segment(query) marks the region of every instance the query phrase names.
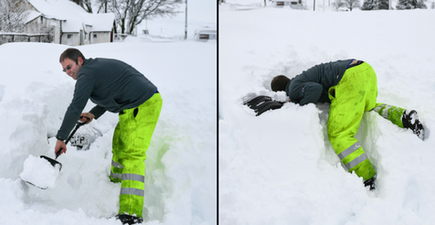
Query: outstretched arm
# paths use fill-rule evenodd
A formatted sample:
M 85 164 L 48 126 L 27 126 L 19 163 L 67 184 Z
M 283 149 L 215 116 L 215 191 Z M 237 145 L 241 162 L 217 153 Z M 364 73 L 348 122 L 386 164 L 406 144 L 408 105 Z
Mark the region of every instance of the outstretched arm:
M 323 86 L 321 84 L 313 82 L 307 82 L 304 86 L 301 91 L 303 92 L 303 97 L 299 102 L 300 105 L 305 105 L 311 103 L 317 103 L 319 99 L 321 96 L 323 90 Z

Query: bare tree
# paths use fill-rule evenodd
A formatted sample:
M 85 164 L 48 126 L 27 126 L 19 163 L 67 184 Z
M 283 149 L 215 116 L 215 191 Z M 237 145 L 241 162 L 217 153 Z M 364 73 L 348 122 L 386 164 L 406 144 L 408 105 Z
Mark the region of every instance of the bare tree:
M 120 26 L 122 34 L 130 34 L 134 32 L 135 27 L 141 23 L 145 18 L 149 19 L 161 16 L 171 16 L 175 15 L 176 11 L 175 11 L 179 4 L 183 0 L 108 0 L 109 8 L 111 12 L 115 13 L 116 19 L 117 24 Z
M 397 6 L 396 5 L 396 9 L 401 10 L 410 9 L 414 9 L 418 8 L 423 9 L 427 9 L 427 7 L 423 0 L 399 0 L 399 2 Z
M 80 6 L 84 5 L 83 4 L 83 0 L 70 0 Z
M 343 0 L 335 0 L 335 2 L 333 4 L 334 8 L 335 6 L 336 11 L 340 10 L 338 9 L 346 5 L 345 1 Z
M 346 1 L 346 5 L 349 10 L 352 11 L 353 8 L 360 7 L 361 5 L 360 0 L 344 0 L 345 3 Z
M 96 4 L 98 5 L 98 9 L 97 13 L 108 13 L 108 4 L 110 0 L 96 0 Z
M 389 1 L 387 0 L 364 0 L 364 2 L 362 6 L 361 5 L 361 10 L 379 10 L 392 8 L 389 5 Z
M 7 32 L 22 32 L 29 12 L 26 11 L 27 7 L 26 1 L 22 0 L 2 0 L 0 3 L 0 31 Z
M 93 13 L 92 9 L 92 5 L 91 0 L 84 0 L 83 3 L 82 7 L 88 12 L 91 13 Z
M 69 0 L 71 1 L 82 7 L 84 9 L 89 13 L 92 13 L 92 7 L 91 0 Z
M 333 4 L 333 5 L 337 11 L 342 7 L 344 7 L 350 10 L 351 12 L 354 8 L 359 7 L 360 7 L 360 0 L 336 0 Z

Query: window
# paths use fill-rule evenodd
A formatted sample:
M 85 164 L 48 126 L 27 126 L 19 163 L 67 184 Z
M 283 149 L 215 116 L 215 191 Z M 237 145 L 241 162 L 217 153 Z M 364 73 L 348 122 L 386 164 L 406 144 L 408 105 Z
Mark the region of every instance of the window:
M 95 34 L 94 33 L 93 38 L 97 38 L 97 34 Z
M 71 33 L 70 35 L 69 33 L 67 36 L 68 39 L 71 39 L 72 37 Z

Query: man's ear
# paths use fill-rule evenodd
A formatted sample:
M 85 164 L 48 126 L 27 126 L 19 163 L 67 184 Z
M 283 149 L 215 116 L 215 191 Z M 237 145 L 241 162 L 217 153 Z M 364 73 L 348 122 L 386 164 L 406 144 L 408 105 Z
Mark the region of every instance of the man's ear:
M 82 57 L 78 57 L 77 59 L 80 66 L 83 64 L 83 60 Z

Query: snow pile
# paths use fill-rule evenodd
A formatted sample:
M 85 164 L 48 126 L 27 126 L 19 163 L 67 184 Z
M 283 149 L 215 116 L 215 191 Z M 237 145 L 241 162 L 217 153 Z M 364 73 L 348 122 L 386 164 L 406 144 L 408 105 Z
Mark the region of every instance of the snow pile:
M 26 159 L 42 155 L 54 158 L 55 135 L 73 95 L 75 81 L 62 72 L 58 56 L 69 46 L 37 43 L 12 43 L 0 45 L 0 67 L 2 71 L 0 78 L 0 118 L 3 118 L 0 133 L 0 185 L 3 189 L 0 193 L 0 224 L 33 224 L 37 225 L 54 224 L 74 225 L 78 224 L 107 225 L 121 225 L 113 218 L 118 212 L 118 199 L 121 185 L 113 183 L 108 178 L 112 156 L 111 149 L 113 132 L 118 120 L 118 115 L 108 112 L 98 119 L 80 128 L 77 133 L 87 131 L 98 134 L 88 151 L 79 150 L 67 144 L 67 153 L 62 155 L 57 159 L 62 165 L 62 169 L 58 175 L 54 185 L 44 191 L 21 181 L 20 174 L 28 170 Z M 144 224 L 216 224 L 216 116 L 216 42 L 204 42 L 185 41 L 165 43 L 135 42 L 98 44 L 78 47 L 87 58 L 102 57 L 120 59 L 137 68 L 158 87 L 163 99 L 163 108 L 149 148 L 147 152 L 145 189 Z M 95 104 L 89 101 L 84 111 L 90 110 Z
M 366 113 L 356 136 L 367 153 L 378 174 L 377 189 L 371 192 L 363 186 L 362 179 L 344 169 L 328 140 L 326 126 L 329 110 L 329 104 L 311 104 L 303 107 L 287 102 L 281 109 L 266 112 L 257 117 L 253 111 L 242 103 L 251 96 L 266 95 L 280 101 L 286 100 L 286 94 L 271 92 L 270 81 L 274 76 L 282 74 L 291 78 L 319 63 L 352 58 L 363 60 L 372 65 L 378 77 L 378 101 L 418 111 L 420 119 L 430 129 L 435 127 L 434 111 L 435 80 L 433 31 L 429 28 L 435 26 L 435 14 L 430 10 L 380 11 L 343 13 L 302 11 L 285 8 L 266 7 L 248 11 L 220 11 L 219 36 L 219 218 L 220 224 L 331 224 L 434 224 L 435 192 L 435 179 L 433 175 L 435 154 L 433 136 L 423 142 L 409 130 L 401 129 L 373 112 Z
M 56 179 L 59 173 L 60 169 L 60 165 L 58 164 L 52 165 L 49 161 L 44 158 L 42 158 L 35 156 L 31 155 L 24 161 L 24 165 L 23 172 L 19 175 L 22 180 L 30 183 L 35 186 L 43 189 L 50 188 L 54 188 L 55 186 Z
M 78 173 L 71 173 L 73 174 L 69 175 L 67 181 L 70 186 L 74 189 L 79 189 L 82 182 L 82 176 Z

